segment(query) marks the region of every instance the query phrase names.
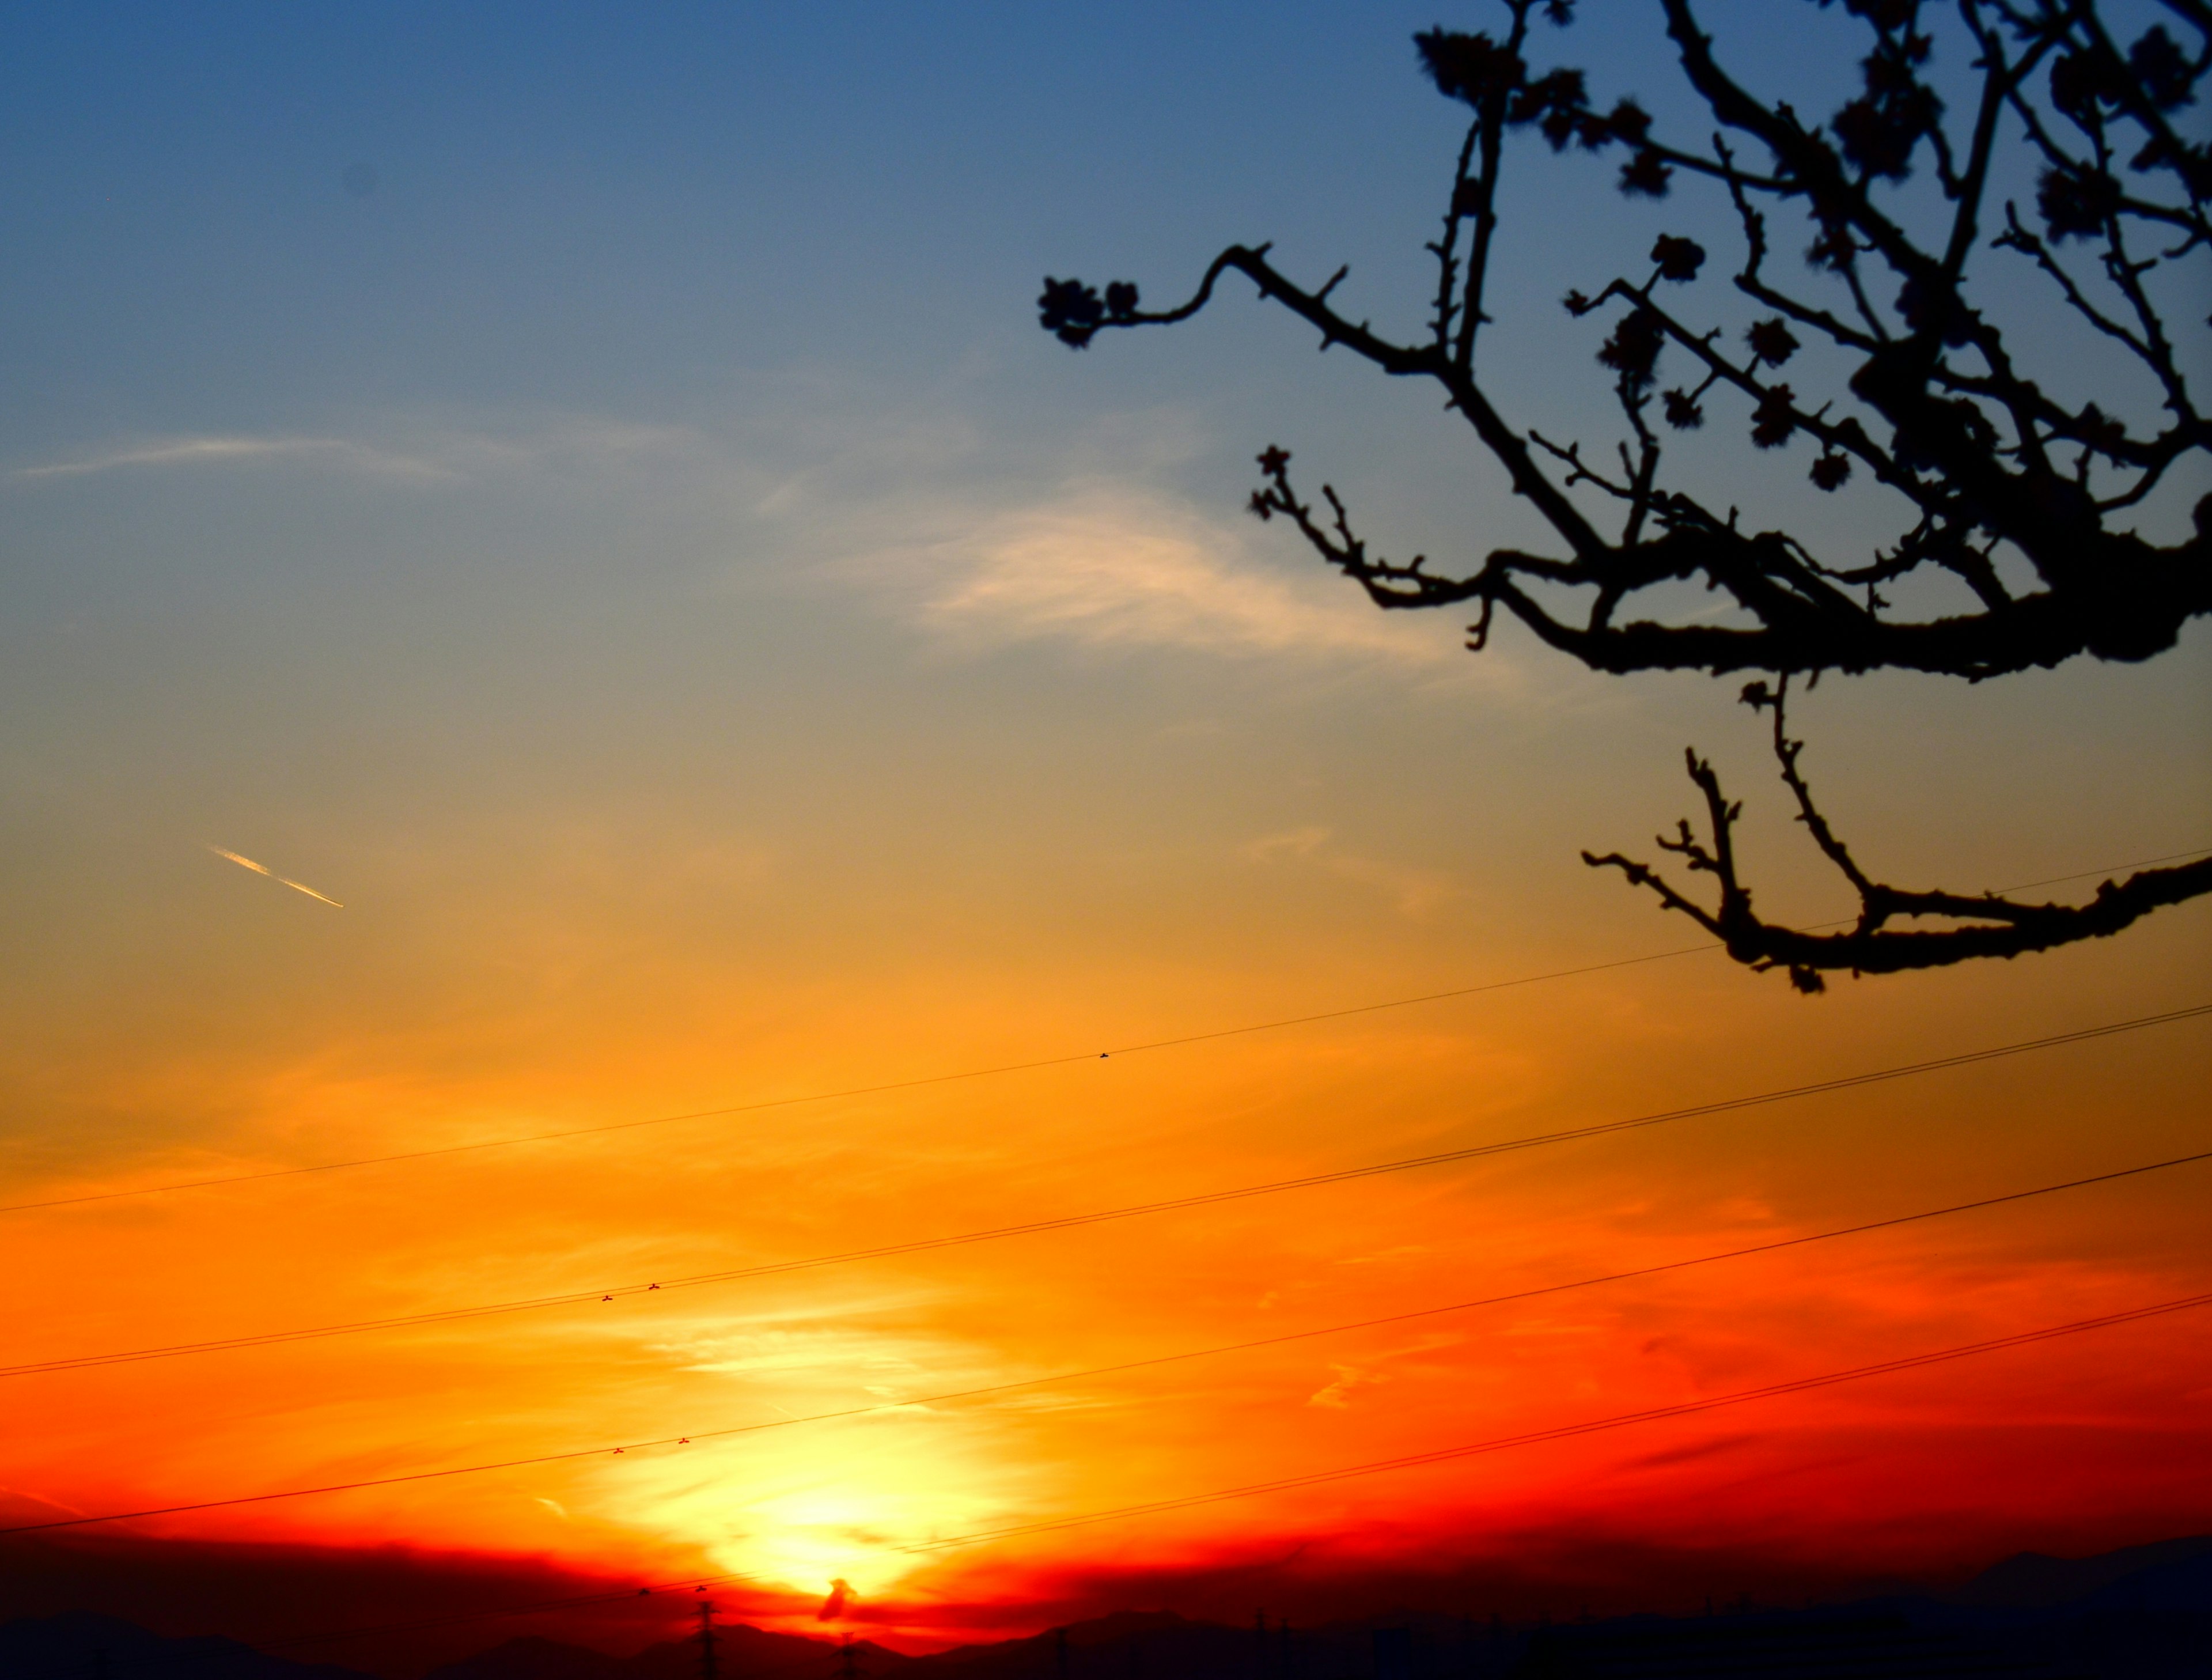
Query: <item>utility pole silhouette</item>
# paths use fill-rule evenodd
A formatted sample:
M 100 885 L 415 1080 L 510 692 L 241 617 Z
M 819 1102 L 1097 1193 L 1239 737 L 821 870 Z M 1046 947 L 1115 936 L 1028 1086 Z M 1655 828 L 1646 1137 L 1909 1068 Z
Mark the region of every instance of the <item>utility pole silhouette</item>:
M 843 1637 L 840 1653 L 840 1680 L 859 1680 L 860 1671 L 858 1668 L 853 1635 L 848 1632 Z
M 699 1627 L 697 1636 L 700 1647 L 699 1661 L 699 1680 L 718 1680 L 717 1635 L 713 1621 L 714 1606 L 711 1601 L 702 1601 L 697 1607 Z

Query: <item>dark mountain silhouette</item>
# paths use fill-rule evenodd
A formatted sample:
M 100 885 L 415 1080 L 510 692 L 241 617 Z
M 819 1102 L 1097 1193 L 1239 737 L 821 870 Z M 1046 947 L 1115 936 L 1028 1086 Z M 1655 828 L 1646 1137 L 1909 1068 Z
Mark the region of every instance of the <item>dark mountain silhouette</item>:
M 2104 1584 L 2077 1598 L 2030 1606 L 1927 1605 L 1917 1617 L 1923 1626 L 1943 1625 L 1972 1631 L 2016 1651 L 2035 1651 L 2048 1660 L 2106 1680 L 2212 1680 L 2212 1536 L 2130 1550 L 2165 1559 L 2111 1578 L 2103 1558 L 2043 1561 L 2077 1567 L 2073 1580 L 2086 1582 L 2105 1576 Z M 2047 1580 L 2058 1592 L 2068 1576 L 2063 1569 L 2015 1578 Z
M 1647 1677 L 1727 1676 L 1731 1680 L 1796 1680 L 1817 1675 L 1823 1680 L 1946 1680 L 1973 1676 L 1978 1680 L 2093 1680 L 2095 1671 L 2053 1665 L 2039 1653 L 1964 1632 L 1917 1628 L 1904 1615 L 1863 1616 L 1828 1612 L 1712 1617 L 1685 1621 L 1640 1617 L 1539 1632 L 1514 1674 L 1528 1680 L 1644 1680 Z
M 537 1636 L 514 1637 L 460 1662 L 432 1671 L 443 1680 L 613 1680 L 632 1671 L 631 1666 L 651 1652 L 625 1660 L 592 1648 Z
M 1429 1612 L 1382 1615 L 1291 1628 L 1274 1618 L 1240 1628 L 1161 1612 L 1121 1611 L 1034 1635 L 910 1657 L 874 1643 L 777 1633 L 731 1622 L 717 1627 L 717 1680 L 1696 1680 L 1712 1675 L 1735 1680 L 2212 1680 L 2212 1537 L 2202 1535 L 2073 1560 L 2021 1553 L 1942 1597 L 1905 1593 L 1805 1610 L 1739 1609 L 1687 1617 L 1639 1616 L 1520 1628 Z M 343 1666 L 289 1660 L 224 1638 L 164 1638 L 115 1618 L 81 1612 L 0 1625 L 0 1680 L 369 1680 Z M 702 1653 L 696 1637 L 660 1640 L 625 1657 L 548 1638 L 517 1637 L 430 1671 L 423 1680 L 699 1680 Z
M 2135 1613 L 2142 1616 L 2194 1617 L 2212 1622 L 2212 1543 L 2205 1543 L 2188 1555 L 2133 1573 L 2098 1590 L 2083 1601 L 2083 1607 L 2094 1615 Z M 2212 1662 L 2212 1649 L 2208 1649 L 2208 1660 Z
M 40 1618 L 16 1620 L 0 1625 L 0 1675 L 6 1680 L 372 1680 L 369 1677 L 337 1665 L 290 1660 L 264 1653 L 235 1640 L 210 1635 L 172 1639 L 151 1633 L 129 1622 L 86 1610 Z
M 2064 1559 L 2035 1552 L 2021 1552 L 1995 1565 L 1948 1597 L 1957 1604 L 1999 1607 L 2032 1608 L 2063 1604 L 2086 1596 L 2138 1572 L 2212 1553 L 2212 1535 L 2173 1539 L 2123 1549 L 2085 1558 Z
M 629 1657 L 616 1658 L 590 1647 L 534 1636 L 513 1639 L 467 1659 L 432 1670 L 424 1680 L 699 1680 L 701 1649 L 696 1634 L 653 1644 Z M 842 1640 L 775 1633 L 742 1623 L 728 1622 L 716 1625 L 716 1653 L 719 1671 L 725 1680 L 836 1680 L 845 1660 Z M 854 1640 L 851 1658 L 856 1671 L 875 1680 L 915 1660 L 872 1641 Z
M 1173 1613 L 1121 1611 L 1022 1639 L 957 1647 L 914 1659 L 899 1680 L 1119 1680 L 1136 1677 L 1200 1676 L 1245 1677 L 1252 1673 L 1258 1642 L 1253 1631 L 1184 1618 Z
M 1911 1593 L 1802 1610 L 1738 1610 L 1693 1617 L 1626 1616 L 1569 1625 L 1511 1628 L 1429 1612 L 1388 1614 L 1307 1628 L 1229 1627 L 1162 1614 L 1121 1613 L 1025 1639 L 950 1650 L 910 1661 L 899 1680 L 2212 1680 L 2212 1537 L 2203 1535 L 2074 1560 L 2024 1554 L 1994 1567 L 1945 1599 Z

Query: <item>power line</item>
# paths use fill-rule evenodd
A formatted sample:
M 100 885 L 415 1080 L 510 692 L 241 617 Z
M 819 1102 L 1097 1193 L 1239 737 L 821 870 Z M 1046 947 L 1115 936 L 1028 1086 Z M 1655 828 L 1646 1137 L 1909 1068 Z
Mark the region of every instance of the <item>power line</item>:
M 1110 1053 L 1119 1055 L 1181 1046 L 1274 1029 L 1316 1023 L 1467 996 L 1486 992 L 1724 949 L 1719 943 L 1711 942 L 1547 973 L 1221 1030 L 1150 1042 Z M 2000 896 L 2195 857 L 2211 849 L 2201 849 L 1996 889 Z M 1813 932 L 1854 924 L 1855 917 L 1808 926 L 1798 931 Z
M 1108 1050 L 1078 1052 L 866 1086 L 763 1099 L 738 1105 L 422 1149 L 141 1187 L 0 1205 L 0 1215 L 392 1165 L 823 1102 L 841 1100 L 1129 1056 L 1455 999 L 1723 949 L 1718 943 L 1708 943 L 1391 1000 L 1120 1046 Z M 2200 856 L 2212 848 L 2197 849 L 1997 889 L 2006 894 Z M 1802 932 L 1847 925 L 1846 920 L 1809 926 Z
M 1638 1279 L 2008 1204 L 2212 1160 L 2212 1150 L 2026 1190 L 1697 1257 L 1416 1310 L 1044 1376 L 640 1441 L 319 1486 L 0 1528 L 0 1536 L 164 1516 L 443 1479 L 458 1476 L 635 1453 L 826 1421 L 842 1421 L 915 1407 L 979 1399 L 1018 1391 L 1075 1382 L 1455 1313 Z
M 1065 1518 L 1012 1525 L 909 1545 L 898 1549 L 925 1553 L 1150 1515 L 1412 1468 L 1691 1415 L 1890 1374 L 2138 1321 L 2212 1305 L 2212 1293 L 2205 1293 L 2039 1330 L 1705 1398 L 1358 1464 Z
M 916 1552 L 943 1550 L 995 1540 L 1084 1526 L 1432 1464 L 1676 1417 L 1917 1368 L 2212 1305 L 2212 1294 L 2204 1294 L 2008 1336 L 1687 1403 L 1366 1464 L 1152 1503 L 948 1537 L 902 1549 Z M 755 1577 L 731 1573 L 456 1614 L 408 1622 L 326 1631 L 257 1643 L 255 1649 L 275 1650 L 354 1639 L 421 1631 L 477 1621 L 628 1601 L 657 1593 L 706 1587 Z M 778 1675 L 836 1654 L 826 1653 L 769 1671 Z M 42 1671 L 46 1677 L 83 1671 L 80 1666 Z M 27 1531 L 11 1528 L 0 1534 Z
M 1627 1118 L 1323 1172 L 1084 1213 L 649 1281 L 604 1287 L 537 1297 L 154 1347 L 70 1356 L 0 1367 L 0 1379 L 431 1325 L 663 1293 L 1008 1239 L 1316 1188 L 1620 1133 L 1901 1079 L 2195 1019 L 2212 1013 L 2212 1002 L 1990 1048 Z

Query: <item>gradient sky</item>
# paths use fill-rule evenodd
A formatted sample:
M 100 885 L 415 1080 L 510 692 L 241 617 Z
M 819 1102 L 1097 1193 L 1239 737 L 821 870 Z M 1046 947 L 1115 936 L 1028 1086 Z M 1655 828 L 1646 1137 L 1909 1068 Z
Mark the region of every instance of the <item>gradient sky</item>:
M 1240 508 L 1258 447 L 1279 441 L 1343 487 L 1389 551 L 1467 555 L 1522 528 L 1427 393 L 1396 387 L 1236 295 L 1188 327 L 1062 351 L 1033 325 L 1039 275 L 1133 276 L 1165 299 L 1227 240 L 1270 239 L 1296 273 L 1353 263 L 1346 308 L 1407 327 L 1457 125 L 1416 78 L 1408 37 L 1432 12 L 1392 6 L 175 6 L 10 5 L 0 80 L 0 1202 L 23 1202 L 702 1110 L 1094 1051 L 1696 945 L 1577 849 L 1634 848 L 1687 807 L 1679 753 L 1693 740 L 1730 776 L 1771 914 L 1838 915 L 1731 683 L 1595 678 L 1514 634 L 1474 659 L 1449 618 L 1384 616 Z M 2186 1318 L 1588 1440 L 934 1555 L 915 1543 L 1632 1410 L 2212 1288 L 2203 1167 L 1767 1258 L 974 1404 L 911 1409 L 698 1447 L 163 1519 L 142 1537 L 425 1551 L 592 1573 L 746 1572 L 749 1613 L 805 1624 L 835 1578 L 858 1593 L 841 1622 L 915 1647 L 1126 1601 L 1210 1606 L 1211 1583 L 1263 1565 L 1347 1606 L 1425 1577 L 1557 1579 L 1620 1605 L 1735 1585 L 1604 1559 L 1756 1555 L 1808 1579 L 1957 1570 L 2024 1546 L 2081 1551 L 2212 1526 L 2212 1336 Z M 2202 1022 L 1607 1140 L 1090 1229 L 434 1329 L 0 1380 L 0 1517 L 14 1523 L 521 1456 L 907 1397 L 1387 1313 L 1907 1212 L 2205 1147 L 2212 1035 Z M 2094 947 L 1798 996 L 1705 953 L 1487 995 L 1113 1058 L 412 1164 L 0 1215 L 12 1363 L 590 1288 L 1091 1210 L 1606 1120 L 2091 1025 L 2212 999 L 2212 909 L 2199 902 Z M 1832 814 L 1890 878 L 1978 891 L 2212 846 L 2212 634 L 2156 660 L 1962 685 L 1897 676 L 1825 684 L 1796 716 Z M 1623 205 L 1596 164 L 1533 157 L 1510 204 L 1496 387 L 1567 429 L 1601 423 L 1595 343 L 1550 302 L 1700 210 Z M 1849 73 L 1829 13 L 1736 3 L 1743 64 L 1825 109 Z M 1655 33 L 1617 4 L 1567 40 L 1597 88 L 1674 108 Z M 234 851 L 343 904 L 324 904 L 210 851 Z

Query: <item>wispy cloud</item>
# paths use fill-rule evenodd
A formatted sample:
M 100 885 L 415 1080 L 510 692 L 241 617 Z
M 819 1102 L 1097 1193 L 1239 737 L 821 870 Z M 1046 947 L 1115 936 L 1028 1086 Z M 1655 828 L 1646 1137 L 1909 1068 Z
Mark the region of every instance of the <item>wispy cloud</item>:
M 1341 1410 L 1349 1405 L 1351 1392 L 1357 1388 L 1380 1385 L 1391 1379 L 1382 1368 L 1391 1362 L 1411 1359 L 1462 1345 L 1465 1337 L 1457 1332 L 1443 1332 L 1419 1336 L 1402 1346 L 1381 1351 L 1362 1363 L 1329 1362 L 1335 1379 L 1307 1398 L 1306 1405 Z
M 70 460 L 15 469 L 11 477 L 31 479 L 78 477 L 132 467 L 179 467 L 239 465 L 291 460 L 320 462 L 353 471 L 398 478 L 445 480 L 459 477 L 453 470 L 423 457 L 392 452 L 343 438 L 292 435 L 217 435 L 167 438 Z
M 1741 1450 L 1759 1441 L 1763 1438 L 1754 1433 L 1741 1433 L 1668 1448 L 1630 1459 L 1623 1468 L 1632 1470 L 1666 1468 L 1699 1461 Z
M 24 480 L 71 478 L 129 469 L 216 468 L 291 464 L 404 481 L 450 484 L 506 471 L 542 467 L 562 472 L 624 466 L 696 447 L 697 436 L 686 428 L 568 416 L 503 429 L 484 429 L 408 422 L 398 423 L 403 447 L 343 436 L 295 434 L 195 434 L 137 441 L 64 460 L 15 468 L 9 476 Z
M 940 632 L 992 641 L 1054 638 L 1104 648 L 1180 648 L 1225 654 L 1346 657 L 1429 666 L 1449 656 L 1449 649 L 1431 630 L 1383 618 L 1352 588 L 1311 567 L 1300 575 L 1281 560 L 1255 560 L 1241 533 L 1139 488 L 1092 484 L 1048 503 L 981 519 L 967 533 L 895 556 L 921 584 L 921 617 Z
M 1347 1364 L 1331 1362 L 1330 1368 L 1335 1374 L 1333 1381 L 1308 1397 L 1307 1406 L 1343 1410 L 1348 1407 L 1350 1391 L 1357 1386 L 1382 1383 L 1389 1379 L 1370 1370 Z
M 1441 904 L 1463 895 L 1465 888 L 1443 872 L 1360 855 L 1334 844 L 1328 828 L 1309 825 L 1257 838 L 1242 847 L 1243 855 L 1252 862 L 1272 865 L 1287 862 L 1320 868 L 1341 878 L 1379 891 L 1395 899 L 1401 914 L 1416 917 Z

